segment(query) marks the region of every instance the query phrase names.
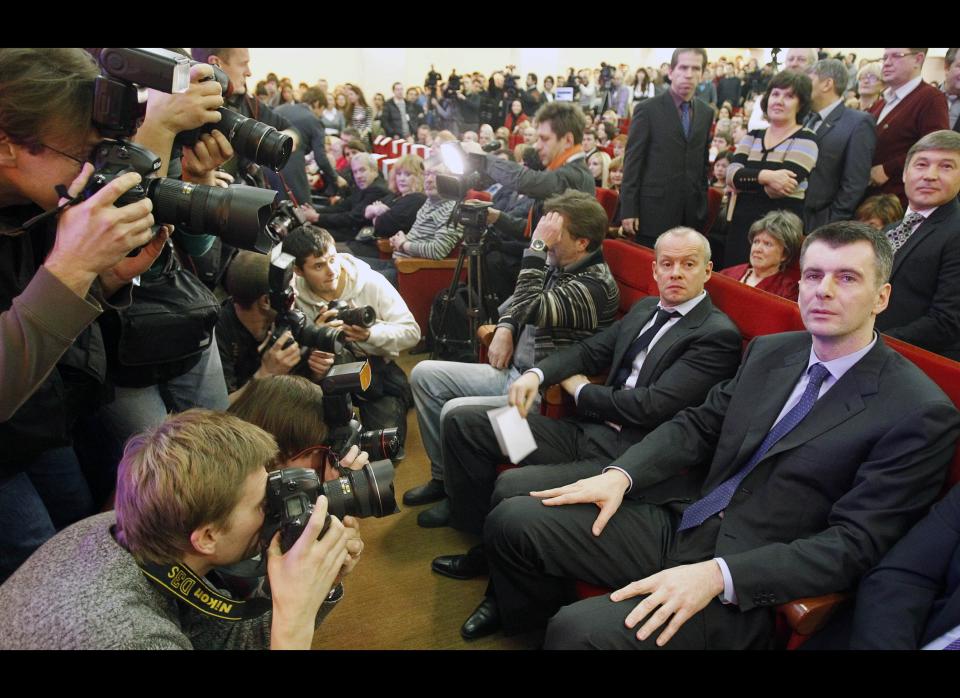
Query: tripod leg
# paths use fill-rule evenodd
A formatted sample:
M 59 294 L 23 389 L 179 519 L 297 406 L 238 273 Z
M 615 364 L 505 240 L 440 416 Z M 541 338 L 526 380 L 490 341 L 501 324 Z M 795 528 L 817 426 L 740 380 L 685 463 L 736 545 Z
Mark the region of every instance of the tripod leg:
M 460 279 L 466 254 L 466 247 L 461 247 L 452 279 L 446 295 L 442 302 L 442 307 L 438 329 L 445 327 L 445 323 L 450 306 L 453 301 Z M 441 343 L 446 342 L 446 335 L 441 336 L 435 336 L 430 358 L 435 361 L 438 357 L 438 353 Z M 468 278 L 469 276 L 469 264 L 468 266 Z M 431 328 L 427 327 L 428 333 Z

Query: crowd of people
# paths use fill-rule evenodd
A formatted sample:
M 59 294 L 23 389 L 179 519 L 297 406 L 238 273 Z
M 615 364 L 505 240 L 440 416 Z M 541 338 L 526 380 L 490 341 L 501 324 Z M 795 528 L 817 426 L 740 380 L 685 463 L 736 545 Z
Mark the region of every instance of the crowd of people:
M 956 564 L 960 487 L 933 507 L 960 433 L 958 409 L 928 377 L 885 345 L 878 332 L 960 361 L 960 55 L 949 48 L 939 86 L 922 80 L 928 48 L 886 48 L 867 58 L 792 47 L 766 64 L 679 47 L 659 69 L 608 65 L 545 77 L 506 70 L 428 76 L 422 87 L 397 83 L 368 100 L 360 85 L 298 84 L 271 73 L 248 94 L 249 50 L 196 48 L 156 54 L 190 68 L 190 86 L 175 95 L 149 89 L 144 122 L 123 135 L 103 116 L 98 49 L 0 49 L 0 332 L 0 648 L 306 648 L 364 551 L 357 518 L 335 515 L 326 495 L 298 515 L 303 534 L 289 542 L 269 526 L 271 482 L 288 468 L 307 468 L 319 482 L 341 480 L 371 460 L 356 444 L 335 452 L 332 402 L 346 371 L 363 362 L 366 379 L 344 404 L 366 429 L 397 429 L 394 463 L 405 458 L 407 411 L 414 408 L 431 477 L 402 496 L 424 528 L 451 526 L 482 540 L 465 553 L 437 556 L 431 570 L 457 580 L 490 575 L 484 598 L 460 628 L 464 639 L 543 628 L 545 648 L 763 648 L 773 643 L 773 606 L 798 598 L 863 587 L 855 603 L 818 638 L 819 647 L 951 647 L 960 644 Z M 416 319 L 398 289 L 396 259 L 446 259 L 465 240 L 456 200 L 440 194 L 454 173 L 445 145 L 459 143 L 484 197 L 484 312 L 493 325 L 486 363 L 422 360 L 408 376 L 396 361 L 403 352 L 442 346 Z M 232 183 L 248 183 L 284 204 L 270 221 L 274 250 L 205 228 L 214 217 L 171 215 L 148 181 L 150 174 L 180 180 L 229 209 Z M 806 331 L 759 337 L 744 350 L 737 326 L 713 303 L 704 285 L 714 272 L 798 303 Z M 653 248 L 657 295 L 643 298 L 621 315 L 620 291 L 602 252 L 609 236 Z M 216 128 L 225 108 L 262 123 L 289 142 L 289 157 L 273 169 Z M 510 405 L 526 420 L 537 446 L 506 471 L 489 409 Z M 103 177 L 105 147 L 153 156 L 154 170 Z M 574 404 L 572 417 L 552 420 L 536 411 L 544 388 L 558 384 Z M 384 167 L 372 144 L 382 135 L 424 146 Z M 887 604 L 908 574 L 934 576 L 925 597 Z M 613 594 L 575 601 L 572 580 L 615 589 Z M 211 127 L 188 146 L 178 134 Z M 167 309 L 153 315 L 133 312 L 152 303 Z M 921 561 L 908 540 L 930 550 Z

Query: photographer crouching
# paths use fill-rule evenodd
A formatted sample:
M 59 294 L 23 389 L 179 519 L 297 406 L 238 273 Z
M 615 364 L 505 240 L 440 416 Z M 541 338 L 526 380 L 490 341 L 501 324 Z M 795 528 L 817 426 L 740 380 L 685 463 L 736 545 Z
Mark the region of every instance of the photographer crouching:
M 267 472 L 278 463 L 278 444 L 268 432 L 235 416 L 203 410 L 192 410 L 168 417 L 163 424 L 130 440 L 118 469 L 116 511 L 92 516 L 59 533 L 33 556 L 0 588 L 0 649 L 309 649 L 316 625 L 343 594 L 338 581 L 352 570 L 364 546 L 355 520 L 328 515 L 328 497 L 319 495 L 316 475 L 311 489 L 298 488 L 296 502 L 302 504 L 295 517 L 287 517 L 294 505 L 270 488 L 286 471 Z M 238 600 L 225 591 L 215 569 L 250 559 L 259 550 L 266 552 L 269 595 Z

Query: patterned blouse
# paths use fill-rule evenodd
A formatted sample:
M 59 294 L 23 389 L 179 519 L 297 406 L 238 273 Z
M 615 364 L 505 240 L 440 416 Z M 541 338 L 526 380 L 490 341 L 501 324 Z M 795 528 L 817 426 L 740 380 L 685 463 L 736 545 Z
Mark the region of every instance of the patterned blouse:
M 803 128 L 768 150 L 764 148 L 765 129 L 750 131 L 737 146 L 733 160 L 727 170 L 727 182 L 733 184 L 739 192 L 763 192 L 763 187 L 758 180 L 760 170 L 788 170 L 795 173 L 799 186 L 788 198 L 803 199 L 807 188 L 807 178 L 817 163 L 818 149 L 813 131 Z

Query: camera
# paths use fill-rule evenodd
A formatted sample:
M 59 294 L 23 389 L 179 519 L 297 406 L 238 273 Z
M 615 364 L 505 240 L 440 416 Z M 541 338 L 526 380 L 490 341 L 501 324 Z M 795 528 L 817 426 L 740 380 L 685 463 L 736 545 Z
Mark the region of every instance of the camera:
M 612 81 L 614 73 L 614 67 L 604 62 L 601 63 L 600 75 L 598 81 L 598 88 L 601 90 L 609 90 L 612 85 Z
M 351 308 L 347 302 L 339 300 L 333 300 L 327 306 L 327 310 L 337 310 L 338 313 L 336 317 L 348 325 L 360 326 L 366 328 L 372 327 L 376 321 L 376 310 L 371 306 L 365 306 L 357 308 Z
M 461 76 L 457 75 L 454 69 L 449 76 L 447 86 L 443 93 L 443 96 L 449 99 L 455 99 L 458 92 L 460 92 L 462 87 Z
M 341 476 L 328 482 L 322 482 L 314 470 L 306 468 L 287 468 L 269 473 L 266 489 L 266 506 L 264 526 L 261 530 L 261 542 L 266 548 L 279 529 L 281 549 L 285 553 L 296 543 L 313 513 L 317 498 L 322 494 L 328 498 L 328 514 L 318 538 L 322 537 L 329 527 L 331 514 L 341 519 L 348 514 L 360 518 L 386 516 L 397 512 L 393 482 L 394 468 L 389 459 L 369 463 L 359 470 L 352 470 L 338 466 Z
M 266 227 L 276 239 L 280 241 L 284 240 L 291 231 L 300 227 L 304 224 L 305 220 L 302 214 L 290 200 L 283 200 L 278 203 L 274 212 L 266 223 Z
M 237 154 L 260 165 L 279 171 L 286 165 L 292 152 L 293 140 L 290 135 L 278 131 L 273 127 L 223 107 L 218 109 L 222 118 L 218 123 L 209 123 L 195 129 L 179 133 L 174 141 L 176 145 L 193 147 L 203 134 L 210 133 L 215 129 L 221 131 L 230 142 Z
M 367 452 L 372 459 L 396 458 L 400 447 L 397 427 L 365 431 L 359 421 L 355 419 L 352 402 L 350 397 L 352 393 L 362 393 L 369 388 L 372 377 L 372 372 L 368 361 L 360 361 L 333 366 L 320 383 L 323 393 L 324 418 L 330 429 L 326 444 L 336 453 L 345 454 L 353 444 Z
M 293 273 L 294 257 L 282 251 L 282 243 L 276 245 L 271 252 L 271 262 L 268 274 L 269 298 L 271 307 L 277 314 L 268 346 L 272 346 L 286 331 L 290 332 L 293 340 L 301 346 L 336 354 L 342 353 L 345 335 L 342 330 L 325 326 L 318 326 L 307 320 L 303 312 L 295 307 L 295 295 L 290 285 Z

